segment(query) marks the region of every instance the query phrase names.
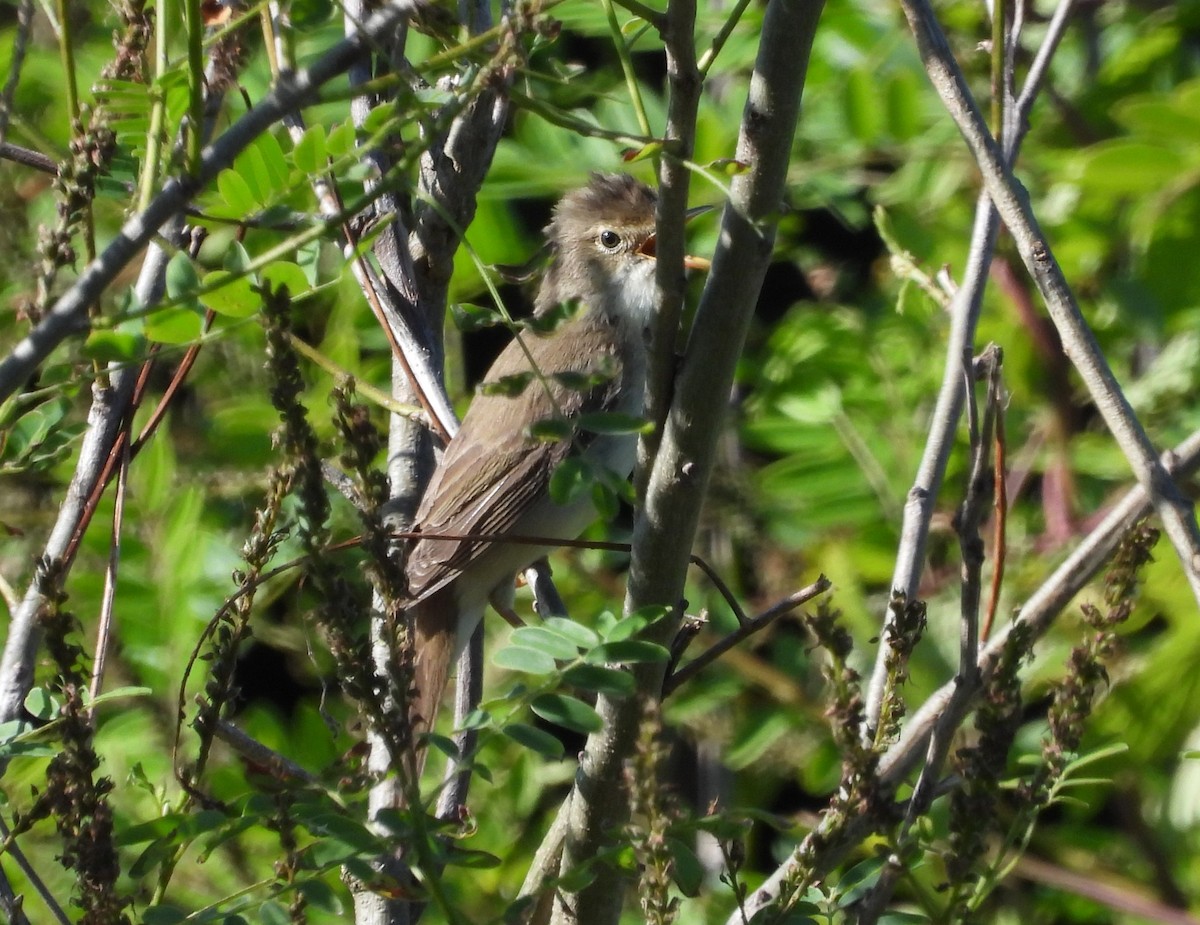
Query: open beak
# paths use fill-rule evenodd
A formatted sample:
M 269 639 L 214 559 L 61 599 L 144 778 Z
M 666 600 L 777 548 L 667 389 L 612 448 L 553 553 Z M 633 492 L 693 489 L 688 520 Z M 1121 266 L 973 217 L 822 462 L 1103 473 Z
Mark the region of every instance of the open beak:
M 711 266 L 711 261 L 706 258 L 690 255 L 684 255 L 684 268 L 708 271 Z M 656 235 L 652 234 L 638 247 L 636 253 L 645 257 L 656 258 Z M 689 222 L 698 216 L 712 210 L 714 206 L 708 205 L 690 208 L 685 215 L 685 222 Z

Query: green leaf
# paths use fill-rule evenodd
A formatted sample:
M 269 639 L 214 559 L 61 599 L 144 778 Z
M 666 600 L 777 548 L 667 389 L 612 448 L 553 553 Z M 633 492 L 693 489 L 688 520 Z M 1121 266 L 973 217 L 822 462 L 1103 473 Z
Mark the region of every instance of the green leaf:
M 433 733 L 426 733 L 424 737 L 426 742 L 447 757 L 457 760 L 459 756 L 458 748 L 453 739 L 446 736 Z
M 336 158 L 346 155 L 353 150 L 355 143 L 355 127 L 349 122 L 344 122 L 332 129 L 328 134 L 326 140 L 326 149 L 329 156 Z
M 892 75 L 887 84 L 886 103 L 889 129 L 892 136 L 900 140 L 908 140 L 916 137 L 922 132 L 923 124 L 921 105 L 924 98 L 922 86 L 916 72 L 909 70 L 901 70 Z
M 1162 146 L 1123 139 L 1115 139 L 1094 145 L 1083 152 L 1079 165 L 1081 183 L 1093 191 L 1122 195 L 1151 194 L 1162 190 L 1163 178 L 1177 176 L 1187 168 L 1186 161 L 1179 152 Z
M 663 146 L 662 142 L 654 141 L 646 144 L 639 148 L 632 148 L 623 150 L 621 154 L 622 161 L 625 163 L 634 163 L 654 157 L 661 153 Z
M 559 660 L 569 661 L 578 657 L 578 647 L 567 638 L 546 628 L 538 626 L 527 626 L 516 629 L 513 633 L 511 639 L 512 644 L 534 649 Z
M 445 854 L 445 861 L 448 866 L 454 866 L 480 870 L 489 869 L 494 869 L 500 866 L 502 862 L 497 856 L 484 851 L 461 849 L 452 843 L 447 846 Z
M 311 288 L 308 278 L 303 269 L 295 263 L 286 261 L 277 261 L 269 264 L 260 271 L 260 277 L 264 284 L 269 284 L 274 291 L 286 286 L 289 294 L 293 299 L 302 294 L 308 292 Z
M 572 641 L 579 648 L 588 649 L 596 645 L 600 642 L 599 636 L 589 628 L 567 618 L 561 617 L 551 617 L 543 621 L 543 626 L 559 634 Z
M 590 651 L 587 656 L 588 661 L 594 663 L 632 663 L 665 662 L 669 660 L 670 652 L 662 646 L 648 641 L 630 639 L 605 643 Z
M 293 150 L 293 159 L 299 169 L 308 174 L 313 174 L 324 171 L 327 167 L 326 138 L 325 127 L 321 124 L 315 124 L 307 129 Z
M 45 721 L 49 721 L 58 715 L 61 704 L 57 698 L 53 696 L 45 688 L 34 688 L 25 696 L 24 707 L 29 713 L 37 719 Z
M 335 813 L 321 812 L 304 819 L 304 825 L 312 834 L 340 842 L 360 852 L 372 852 L 379 849 L 379 838 L 359 821 Z
M 877 879 L 885 862 L 882 857 L 871 857 L 854 865 L 843 875 L 838 883 L 838 892 L 843 902 L 853 893 L 865 889 Z
M 22 719 L 0 723 L 0 744 L 8 743 L 20 736 L 32 731 L 36 728 L 29 720 Z
M 333 14 L 334 6 L 332 0 L 292 0 L 288 7 L 289 22 L 293 28 L 301 30 L 312 29 L 328 21 Z
M 287 910 L 280 904 L 271 900 L 267 900 L 258 908 L 258 919 L 264 925 L 291 925 L 291 917 Z
M 549 334 L 579 313 L 583 307 L 582 303 L 578 300 L 571 300 L 548 309 L 535 316 L 526 319 L 523 323 L 526 328 L 536 334 Z
M 884 117 L 882 105 L 883 101 L 878 86 L 878 76 L 874 70 L 869 70 L 860 67 L 853 70 L 846 76 L 843 88 L 843 103 L 846 119 L 852 133 L 861 142 L 872 143 L 877 140 L 883 129 Z
M 563 386 L 567 390 L 582 393 L 612 380 L 614 375 L 612 371 L 603 370 L 588 373 L 573 371 L 565 371 L 552 374 L 549 378 Z
M 219 314 L 236 318 L 250 317 L 257 312 L 262 302 L 261 296 L 253 289 L 250 279 L 245 276 L 235 276 L 227 270 L 218 270 L 206 274 L 203 279 L 203 287 L 216 286 L 213 290 L 199 296 L 201 304 Z
M 564 674 L 564 681 L 572 686 L 595 693 L 618 697 L 626 696 L 634 692 L 636 685 L 634 677 L 628 672 L 600 665 L 588 664 L 581 664 L 570 667 Z
M 612 521 L 620 513 L 620 500 L 617 494 L 609 484 L 602 480 L 597 480 L 592 484 L 591 491 L 592 501 L 600 518 L 605 521 Z
M 249 216 L 259 209 L 254 194 L 249 185 L 239 174 L 232 169 L 227 169 L 221 171 L 217 179 L 217 188 L 222 198 L 234 214 L 245 217 Z
M 232 169 L 243 179 L 249 190 L 256 207 L 265 206 L 270 202 L 272 190 L 272 179 L 261 152 L 256 145 L 251 145 L 236 156 Z
M 504 322 L 504 316 L 494 308 L 470 303 L 455 302 L 450 305 L 451 313 L 456 327 L 462 332 L 470 332 L 497 326 Z
M 559 505 L 569 504 L 581 495 L 592 481 L 593 476 L 590 466 L 581 457 L 569 456 L 557 465 L 551 475 L 549 486 L 549 493 L 552 500 Z
M 148 339 L 165 344 L 184 344 L 193 342 L 199 338 L 202 332 L 202 318 L 195 310 L 184 307 L 161 309 L 148 316 L 145 321 L 145 334 Z
M 661 620 L 672 609 L 661 605 L 648 605 L 623 618 L 613 625 L 605 635 L 605 642 L 617 642 L 632 638 L 648 626 Z
M 156 818 L 119 830 L 114 837 L 114 843 L 120 847 L 125 847 L 139 844 L 157 839 L 165 838 L 178 830 L 182 824 L 185 814 L 171 812 Z
M 474 709 L 465 717 L 457 728 L 462 731 L 473 730 L 478 730 L 490 727 L 492 724 L 492 717 L 487 711 L 480 709 Z
M 563 750 L 562 744 L 557 738 L 550 734 L 527 724 L 514 722 L 507 725 L 501 730 L 505 735 L 522 746 L 550 759 L 562 758 Z
M 271 194 L 271 198 L 277 198 L 288 191 L 290 172 L 280 142 L 273 134 L 264 133 L 255 141 L 255 146 L 263 161 L 269 181 L 268 188 Z
M 685 896 L 694 897 L 698 895 L 704 879 L 704 870 L 692 848 L 680 839 L 668 836 L 666 843 L 673 860 L 673 877 L 680 890 Z
M 531 708 L 539 717 L 573 731 L 584 733 L 596 732 L 603 728 L 603 722 L 599 714 L 584 702 L 568 695 L 549 693 L 538 696 L 531 704 Z
M 236 275 L 248 275 L 248 269 L 251 263 L 251 259 L 244 245 L 240 241 L 234 240 L 229 246 L 222 261 L 222 268 Z
M 165 273 L 166 290 L 168 295 L 174 301 L 186 299 L 194 294 L 200 288 L 200 282 L 194 266 L 189 256 L 183 252 L 178 252 L 171 257 Z
M 557 881 L 560 888 L 569 892 L 578 892 L 594 881 L 596 877 L 595 865 L 586 861 L 572 868 L 560 876 Z
M 510 645 L 496 652 L 492 660 L 496 666 L 507 670 L 518 671 L 534 675 L 547 675 L 552 673 L 557 669 L 557 665 L 553 657 L 539 650 L 515 645 Z
M 173 905 L 155 905 L 146 908 L 142 914 L 142 925 L 175 925 L 187 919 L 187 912 Z
M 92 330 L 83 347 L 83 352 L 86 357 L 101 363 L 134 361 L 140 353 L 143 341 L 142 337 L 138 334 L 113 330 Z
M 507 397 L 514 397 L 522 393 L 534 379 L 534 374 L 530 371 L 525 371 L 482 383 L 479 388 L 480 394 Z
M 298 884 L 298 891 L 309 904 L 330 914 L 340 916 L 343 911 L 343 903 L 335 891 L 325 881 L 313 878 Z
M 720 158 L 710 162 L 707 166 L 709 170 L 715 173 L 729 177 L 733 177 L 748 172 L 752 166 L 747 162 L 731 158 Z
M 129 875 L 138 880 L 162 865 L 168 858 L 172 856 L 178 846 L 178 841 L 173 837 L 164 837 L 150 842 L 129 868 Z M 150 922 L 148 909 L 144 921 Z
M 549 442 L 554 442 L 571 439 L 573 432 L 573 428 L 569 422 L 560 418 L 548 418 L 532 423 L 528 430 L 529 436 L 534 439 Z

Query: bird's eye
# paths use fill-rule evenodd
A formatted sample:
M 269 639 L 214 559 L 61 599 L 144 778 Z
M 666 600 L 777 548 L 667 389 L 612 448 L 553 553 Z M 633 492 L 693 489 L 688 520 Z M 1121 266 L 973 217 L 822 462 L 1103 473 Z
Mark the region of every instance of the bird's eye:
M 617 233 L 608 229 L 601 231 L 598 240 L 603 247 L 609 250 L 614 250 L 621 244 L 621 238 Z

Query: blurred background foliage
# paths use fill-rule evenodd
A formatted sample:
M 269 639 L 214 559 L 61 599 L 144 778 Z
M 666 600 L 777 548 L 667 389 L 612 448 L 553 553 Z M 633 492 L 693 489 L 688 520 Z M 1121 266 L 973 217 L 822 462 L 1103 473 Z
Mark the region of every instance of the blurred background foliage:
M 823 572 L 857 645 L 856 665 L 868 671 L 891 577 L 903 505 L 916 469 L 944 360 L 948 315 L 917 278 L 962 273 L 979 182 L 973 163 L 927 82 L 899 10 L 868 0 L 830 0 L 817 35 L 776 250 L 730 409 L 732 419 L 698 547 L 754 613 Z M 1017 171 L 1105 352 L 1159 447 L 1170 447 L 1199 425 L 1200 318 L 1200 2 L 1081 2 L 1034 116 Z M 276 454 L 259 325 L 227 305 L 166 424 L 132 467 L 120 576 L 112 683 L 144 685 L 154 693 L 101 712 L 97 747 L 114 782 L 130 861 L 147 845 L 134 827 L 155 818 L 174 798 L 170 745 L 183 663 L 224 598 Z M 1129 923 L 1146 920 L 1073 885 L 1070 874 L 1132 896 L 1200 911 L 1200 765 L 1180 756 L 1200 743 L 1200 620 L 1172 552 L 1162 544 L 1091 726 L 1088 747 L 1123 743 L 1129 750 L 1092 768 L 1101 779 L 1049 813 L 1031 840 L 1030 857 L 995 893 L 981 921 Z M 743 875 L 753 886 L 804 833 L 838 781 L 840 758 L 827 728 L 821 663 L 800 624 L 786 619 L 729 655 L 667 701 L 683 799 L 775 812 L 779 826 L 755 825 Z M 1052 567 L 1132 479 L 1064 356 L 1014 250 L 1002 236 L 977 340 L 1004 348 L 1010 497 L 1002 619 L 1047 577 Z M 516 105 L 455 268 L 453 301 L 491 306 L 480 267 L 524 262 L 537 248 L 554 199 L 598 168 L 652 176 L 648 161 L 624 163 L 625 144 L 579 131 L 580 125 L 636 134 L 639 128 L 603 4 L 568 0 L 552 10 L 562 30 L 534 46 L 516 89 L 533 104 Z M 0 572 L 9 601 L 24 588 L 71 469 L 89 395 L 90 359 L 128 350 L 141 323 L 136 318 L 60 350 L 41 374 L 36 408 L 6 409 L 0 457 Z M 284 574 L 259 599 L 253 641 L 240 661 L 238 724 L 312 771 L 333 776 L 356 736 L 336 695 L 330 658 L 305 622 L 306 590 Z M 453 898 L 473 921 L 487 921 L 519 885 L 529 856 L 573 777 L 572 760 L 550 762 L 499 740 L 482 755 L 495 780 L 475 789 L 476 847 L 505 859 L 499 867 L 448 878 Z M 327 241 L 290 257 L 298 335 L 361 382 L 387 389 L 389 350 L 335 246 Z M 964 490 L 966 451 L 959 447 L 938 502 L 922 593 L 929 605 L 929 637 L 915 655 L 907 696 L 913 705 L 953 675 L 958 646 L 958 544 L 949 522 Z M 33 295 L 38 227 L 56 221 L 48 178 L 7 163 L 0 167 L 0 343 L 7 349 L 27 326 L 20 313 Z M 692 200 L 720 203 L 763 12 L 753 3 L 715 63 L 700 109 Z M 315 209 L 306 181 L 312 159 L 279 133 L 239 162 L 238 177 L 202 194 L 203 210 Z M 69 132 L 57 46 L 42 28 L 26 58 L 8 138 L 62 160 Z M 252 829 L 203 860 L 202 844 L 179 865 L 171 896 L 180 906 L 201 905 L 269 874 L 276 843 Z M 582 623 L 621 603 L 623 556 L 570 550 L 555 562 L 561 590 Z M 146 129 L 137 98 L 109 99 L 132 120 L 118 125 L 121 169 L 96 204 L 97 238 L 110 237 L 126 211 Z M 989 99 L 988 18 L 983 4 L 945 0 L 938 10 L 978 99 Z M 1035 755 L 1046 723 L 1038 699 L 1082 631 L 1075 609 L 1040 646 L 1028 674 L 1029 721 L 1017 741 Z M 69 583 L 70 606 L 91 638 L 108 550 L 111 500 L 105 501 Z M 506 336 L 501 327 L 460 333 L 449 328 L 449 381 L 459 406 Z M 650 125 L 663 124 L 663 56 L 656 34 L 633 25 L 622 29 Z M 91 84 L 110 51 L 105 8 L 79 3 L 73 9 L 80 83 Z M 333 7 L 296 3 L 299 59 L 316 54 L 342 31 Z M 348 150 L 345 105 L 332 98 L 308 114 L 332 156 Z M 691 611 L 709 613 L 708 639 L 733 625 L 727 606 L 699 574 L 688 587 Z M 330 441 L 330 367 L 306 366 L 311 422 Z M 197 314 L 147 319 L 168 357 L 199 332 Z M 914 870 L 900 895 L 916 909 L 937 910 L 938 863 Z M 18 808 L 45 773 L 44 759 L 16 760 L 6 777 L 6 798 Z M 732 905 L 718 884 L 685 904 L 683 922 L 722 921 Z M 252 101 L 269 86 L 261 38 L 249 29 L 243 86 Z M 229 267 L 233 229 L 214 221 L 199 264 Z M 212 788 L 234 803 L 248 792 L 241 766 L 223 755 Z M 343 921 L 346 898 L 333 872 L 313 921 Z M 723 25 L 729 3 L 706 4 L 698 26 L 702 47 Z M 1052 5 L 1032 2 L 1024 47 L 1036 49 Z M 242 244 L 251 257 L 280 242 L 280 232 L 251 229 Z M 356 535 L 355 512 L 334 497 L 335 536 Z M 694 224 L 689 248 L 711 254 L 715 220 Z M 528 311 L 529 291 L 503 284 L 499 292 L 514 315 Z M 12 48 L 13 10 L 3 10 L 0 64 Z M 593 536 L 621 539 L 629 528 L 628 511 Z M 437 50 L 432 40 L 413 36 L 413 61 Z M 352 192 L 364 174 L 348 162 L 339 179 Z M 23 844 L 31 856 L 53 833 L 37 829 Z M 514 677 L 493 668 L 488 689 L 507 690 Z M 144 900 L 150 887 L 134 867 L 128 888 Z M 182 47 L 164 93 L 182 86 Z M 128 308 L 116 287 L 105 315 Z M 232 116 L 245 107 L 236 94 L 225 105 Z M 511 631 L 492 623 L 493 646 Z

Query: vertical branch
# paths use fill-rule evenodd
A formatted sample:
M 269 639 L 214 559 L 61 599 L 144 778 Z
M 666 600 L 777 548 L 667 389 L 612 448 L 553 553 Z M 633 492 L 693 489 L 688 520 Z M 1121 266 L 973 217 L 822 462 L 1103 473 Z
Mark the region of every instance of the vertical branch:
M 751 81 L 736 156 L 752 168 L 734 180 L 711 273 L 700 304 L 689 347 L 666 418 L 661 444 L 653 458 L 644 501 L 635 524 L 626 612 L 651 604 L 677 605 L 701 504 L 713 465 L 722 419 L 712 411 L 726 406 L 737 360 L 772 252 L 775 219 L 780 209 L 809 53 L 822 4 L 817 0 L 772 0 L 766 10 L 758 56 Z M 622 767 L 633 748 L 640 712 L 639 697 L 618 700 L 601 695 L 596 704 L 605 728 L 589 737 L 572 792 L 562 811 L 568 815 L 561 869 L 565 872 L 594 857 L 629 810 L 622 784 Z M 613 867 L 601 865 L 589 885 L 576 892 L 557 892 L 552 921 L 560 925 L 616 923 L 621 911 L 621 876 Z M 653 664 L 636 673 L 639 687 L 646 696 L 660 695 L 663 666 Z M 676 621 L 667 619 L 655 627 L 660 641 L 671 633 Z
M 662 30 L 667 59 L 668 111 L 664 136 L 668 147 L 659 167 L 659 198 L 656 217 L 656 278 L 659 291 L 659 310 L 651 328 L 646 403 L 646 414 L 655 427 L 640 440 L 638 473 L 636 479 L 639 497 L 643 496 L 652 461 L 657 451 L 670 402 L 677 361 L 676 353 L 684 298 L 684 224 L 690 175 L 682 162 L 691 157 L 702 81 L 695 57 L 694 40 L 696 5 L 694 0 L 678 0 L 669 4 Z
M 20 0 L 17 12 L 17 26 L 14 34 L 9 73 L 0 96 L 0 145 L 5 142 L 14 99 L 22 68 L 32 26 L 33 12 L 33 0 Z
M 188 90 L 189 94 L 188 123 L 185 138 L 186 163 L 188 172 L 194 172 L 198 169 L 203 139 L 202 125 L 204 112 L 205 88 L 203 50 L 204 29 L 200 8 L 200 0 L 182 0 L 184 16 L 188 66 Z M 158 12 L 161 17 L 165 11 L 160 8 Z

